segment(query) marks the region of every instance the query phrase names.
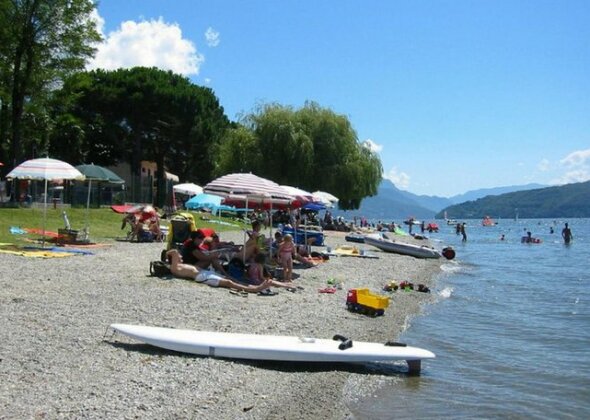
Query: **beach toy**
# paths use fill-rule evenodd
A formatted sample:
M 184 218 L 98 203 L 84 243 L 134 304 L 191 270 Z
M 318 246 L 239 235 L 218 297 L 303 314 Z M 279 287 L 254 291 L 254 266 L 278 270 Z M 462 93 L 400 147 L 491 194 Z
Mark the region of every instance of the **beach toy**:
M 346 306 L 349 311 L 364 314 L 372 317 L 381 316 L 384 314 L 384 310 L 389 306 L 389 298 L 385 296 L 382 296 L 371 293 L 368 288 L 360 288 L 358 289 L 350 289 L 347 294 L 347 299 Z

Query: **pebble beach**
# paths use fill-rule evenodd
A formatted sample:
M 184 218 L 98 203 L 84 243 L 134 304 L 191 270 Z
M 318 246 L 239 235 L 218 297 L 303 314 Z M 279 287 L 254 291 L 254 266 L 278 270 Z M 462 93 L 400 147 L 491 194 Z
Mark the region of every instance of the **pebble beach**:
M 187 329 L 325 338 L 340 334 L 355 340 L 383 342 L 396 338 L 425 304 L 434 301 L 434 295 L 427 293 L 399 291 L 388 293 L 381 290 L 390 281 L 409 281 L 432 288 L 441 264 L 441 260 L 426 260 L 382 252 L 365 244 L 354 244 L 380 258 L 376 259 L 335 256 L 313 268 L 295 267 L 295 282 L 304 289 L 295 292 L 279 289 L 276 296 L 241 295 L 182 279 L 160 279 L 149 275 L 149 262 L 158 259 L 165 244 L 114 242 L 89 250 L 94 254 L 45 259 L 0 254 L 0 419 L 82 418 L 87 419 L 130 419 L 134 418 L 185 419 L 334 419 L 355 418 L 355 398 L 370 392 L 370 383 L 382 380 L 408 380 L 405 363 L 398 366 L 288 363 L 219 359 L 181 354 L 145 345 L 108 329 L 111 323 L 137 324 Z M 345 305 L 347 288 L 365 287 L 392 298 L 384 316 L 373 318 L 347 311 Z M 342 233 L 325 231 L 325 243 L 334 249 L 347 244 Z M 344 286 L 334 294 L 320 293 L 331 278 Z M 222 232 L 222 240 L 242 241 L 242 232 Z M 425 244 L 404 236 L 404 241 Z M 320 252 L 325 247 L 313 247 Z

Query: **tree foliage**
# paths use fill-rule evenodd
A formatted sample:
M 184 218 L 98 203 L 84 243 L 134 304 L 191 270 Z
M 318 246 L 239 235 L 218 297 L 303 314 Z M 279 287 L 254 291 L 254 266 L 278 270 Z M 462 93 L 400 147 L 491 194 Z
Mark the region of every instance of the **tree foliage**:
M 55 119 L 59 127 L 52 140 L 52 155 L 76 162 L 86 162 L 90 160 L 97 164 L 108 165 L 129 161 L 133 173 L 139 174 L 140 162 L 144 159 L 158 163 L 158 186 L 164 187 L 164 167 L 185 179 L 203 182 L 208 180 L 214 164 L 213 147 L 229 124 L 223 110 L 211 89 L 194 85 L 186 78 L 168 71 L 151 68 L 136 68 L 111 71 L 99 70 L 77 74 L 66 81 L 55 102 Z M 165 191 L 159 187 L 157 204 L 162 205 Z
M 340 198 L 339 206 L 343 209 L 354 209 L 359 207 L 361 200 L 365 197 L 375 195 L 382 176 L 382 167 L 379 157 L 359 142 L 357 136 L 348 119 L 309 101 L 303 108 L 295 110 L 290 107 L 274 104 L 263 105 L 255 112 L 242 119 L 241 126 L 227 131 L 220 146 L 216 176 L 231 172 L 252 172 L 284 185 L 292 185 L 311 191 L 318 189 L 328 191 Z
M 51 127 L 44 107 L 47 96 L 66 76 L 84 68 L 86 60 L 94 53 L 94 44 L 100 40 L 95 23 L 90 17 L 95 7 L 93 0 L 0 0 L 0 96 L 2 100 L 2 113 L 10 112 L 10 119 L 1 125 L 2 144 L 9 144 L 9 149 L 3 151 L 9 156 L 8 160 L 15 164 L 20 163 L 30 152 L 38 147 L 43 148 L 47 145 L 47 136 Z M 32 131 L 36 136 L 31 137 L 29 132 L 23 131 L 23 127 L 31 127 L 31 120 L 34 124 Z

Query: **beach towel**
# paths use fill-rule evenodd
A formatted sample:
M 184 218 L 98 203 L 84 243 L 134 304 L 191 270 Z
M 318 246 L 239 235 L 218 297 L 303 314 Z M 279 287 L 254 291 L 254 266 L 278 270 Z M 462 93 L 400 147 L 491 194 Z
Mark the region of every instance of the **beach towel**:
M 363 258 L 370 258 L 375 259 L 380 258 L 374 254 L 370 254 L 354 246 L 349 246 L 345 245 L 337 248 L 333 251 L 333 255 L 342 256 L 356 257 Z
M 24 250 L 14 249 L 0 249 L 0 253 L 10 254 L 22 256 L 26 257 L 41 258 L 59 258 L 75 256 L 76 254 L 72 253 L 62 252 L 56 252 L 48 250 L 44 251 L 39 250 L 39 251 Z

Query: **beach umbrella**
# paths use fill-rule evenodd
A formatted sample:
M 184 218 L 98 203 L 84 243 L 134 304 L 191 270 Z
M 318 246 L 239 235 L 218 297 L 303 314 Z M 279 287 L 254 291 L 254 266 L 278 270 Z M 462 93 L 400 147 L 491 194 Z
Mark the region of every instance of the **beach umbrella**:
M 204 192 L 225 197 L 232 195 L 238 196 L 257 195 L 267 194 L 270 197 L 274 197 L 278 199 L 288 200 L 291 199 L 289 193 L 276 183 L 272 181 L 255 175 L 250 173 L 232 173 L 220 177 L 210 182 L 203 188 Z
M 193 183 L 185 183 L 181 184 L 178 184 L 173 186 L 173 192 L 190 196 L 194 196 L 203 193 L 203 188 L 200 186 Z
M 224 203 L 233 205 L 244 202 L 247 209 L 251 202 L 260 202 L 262 207 L 266 203 L 270 205 L 271 213 L 273 204 L 282 205 L 289 205 L 294 201 L 293 197 L 278 184 L 270 180 L 255 175 L 251 173 L 232 173 L 220 177 L 205 185 L 203 189 L 205 193 L 207 193 L 221 196 L 225 198 Z M 272 222 L 270 225 L 270 236 L 272 239 Z
M 85 176 L 81 172 L 71 165 L 63 161 L 49 158 L 39 158 L 25 161 L 8 173 L 6 179 L 19 179 L 44 181 L 44 200 L 43 223 L 43 233 L 42 244 L 44 247 L 46 224 L 47 202 L 47 189 L 49 181 L 62 180 L 84 180 Z
M 88 186 L 86 220 L 84 232 L 87 238 L 89 234 L 89 210 L 92 185 L 92 181 L 99 182 L 106 182 L 116 184 L 121 184 L 125 182 L 124 180 L 112 171 L 107 168 L 98 165 L 90 164 L 82 164 L 75 167 L 78 170 L 84 175 L 89 182 Z
M 309 203 L 314 202 L 320 201 L 316 198 L 315 198 L 313 194 L 307 191 L 303 190 L 299 188 L 286 185 L 282 185 L 280 186 L 298 201 L 301 202 L 302 206 Z
M 221 196 L 211 194 L 203 193 L 195 195 L 191 198 L 185 203 L 185 207 L 188 209 L 207 208 L 211 208 L 215 207 L 220 206 L 223 199 Z
M 331 194 L 327 192 L 321 191 L 316 191 L 312 193 L 316 200 L 314 201 L 318 201 L 322 203 L 328 207 L 334 207 L 334 206 L 339 200 L 338 198 Z

